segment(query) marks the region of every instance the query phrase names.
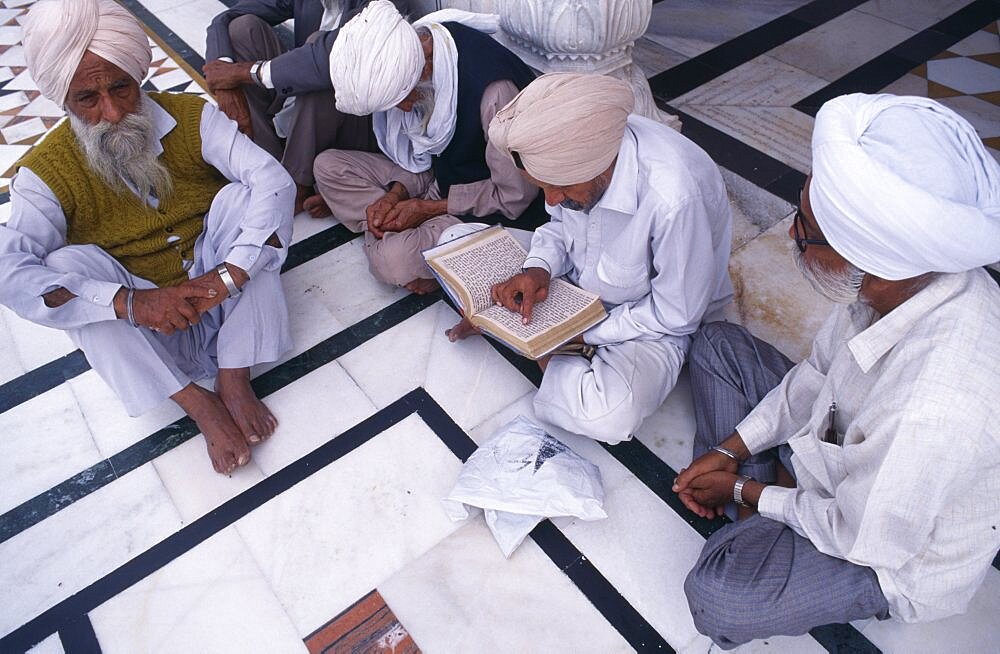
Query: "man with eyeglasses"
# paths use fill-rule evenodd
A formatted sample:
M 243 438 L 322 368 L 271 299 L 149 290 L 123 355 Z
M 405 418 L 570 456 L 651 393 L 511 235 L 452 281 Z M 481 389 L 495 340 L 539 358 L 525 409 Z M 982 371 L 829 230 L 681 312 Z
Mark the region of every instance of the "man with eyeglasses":
M 819 293 L 840 304 L 817 334 L 809 357 L 797 365 L 740 327 L 721 323 L 706 325 L 691 347 L 690 366 L 697 421 L 694 462 L 676 479 L 674 489 L 693 512 L 708 518 L 739 508 L 740 520 L 719 530 L 709 540 L 684 586 L 696 627 L 724 648 L 775 635 L 796 635 L 820 625 L 872 618 L 921 622 L 963 612 L 987 572 L 1000 544 L 1000 401 L 1000 290 L 982 266 L 1000 260 L 1000 169 L 969 123 L 942 105 L 924 98 L 856 94 L 829 101 L 817 115 L 813 140 L 813 168 L 788 235 L 796 241 L 798 266 Z

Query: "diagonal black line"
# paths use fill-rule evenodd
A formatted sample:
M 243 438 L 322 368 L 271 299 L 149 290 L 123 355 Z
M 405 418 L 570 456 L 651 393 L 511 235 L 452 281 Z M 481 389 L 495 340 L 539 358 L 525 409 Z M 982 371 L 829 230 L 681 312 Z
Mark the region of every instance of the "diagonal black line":
M 137 443 L 0 515 L 0 544 L 58 512 L 75 502 L 188 440 L 199 433 L 193 420 L 184 417 L 144 438 Z M 438 301 L 441 293 L 420 296 L 409 295 L 354 325 L 334 335 L 299 355 L 254 379 L 252 385 L 258 397 L 265 397 L 339 357 Z
M 29 371 L 0 386 L 0 414 L 58 386 L 67 380 L 71 379 L 89 370 L 90 366 L 82 352 L 78 350 Z M 303 264 L 358 237 L 341 225 L 337 224 L 290 246 L 287 258 L 282 268 L 283 273 Z
M 822 104 L 835 97 L 849 93 L 875 93 L 921 64 L 1000 17 L 1000 0 L 977 0 L 932 26 L 850 72 L 792 106 L 809 115 L 815 116 Z
M 671 68 L 650 78 L 649 83 L 655 98 L 665 101 L 678 97 L 787 42 L 863 4 L 865 0 L 815 0 L 809 3 Z
M 91 621 L 88 615 L 84 614 L 64 622 L 58 633 L 65 654 L 101 654 L 102 651 Z

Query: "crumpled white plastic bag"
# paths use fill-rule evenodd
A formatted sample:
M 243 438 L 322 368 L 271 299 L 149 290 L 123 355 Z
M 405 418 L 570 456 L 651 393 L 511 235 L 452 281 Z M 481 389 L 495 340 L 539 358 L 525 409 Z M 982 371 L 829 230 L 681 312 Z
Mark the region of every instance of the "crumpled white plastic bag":
M 603 508 L 603 487 L 599 469 L 529 419 L 519 416 L 501 428 L 472 454 L 464 465 L 453 490 L 443 501 L 447 513 L 453 521 L 464 520 L 480 509 L 484 510 L 487 525 L 504 554 L 507 558 L 539 522 L 548 517 L 573 516 L 587 521 L 607 518 Z

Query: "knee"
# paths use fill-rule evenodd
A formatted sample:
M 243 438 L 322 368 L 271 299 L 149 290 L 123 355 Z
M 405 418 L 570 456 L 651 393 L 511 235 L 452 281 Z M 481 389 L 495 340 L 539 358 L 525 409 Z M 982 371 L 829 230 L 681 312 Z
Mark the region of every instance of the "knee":
M 329 185 L 339 179 L 351 174 L 352 168 L 352 158 L 350 152 L 333 149 L 329 149 L 318 154 L 315 158 L 313 164 L 313 174 L 317 184 Z
M 699 633 L 703 634 L 724 649 L 729 649 L 753 639 L 748 636 L 760 618 L 759 602 L 746 593 L 747 587 L 733 582 L 714 558 L 703 554 L 685 579 L 684 590 L 694 625 Z
M 366 245 L 366 250 L 370 272 L 375 278 L 384 283 L 401 287 L 415 279 L 407 270 L 412 268 L 407 259 L 412 258 L 413 253 L 401 246 L 406 242 L 401 238 L 383 239 L 374 240 Z
M 689 365 L 693 368 L 708 369 L 714 369 L 718 360 L 718 354 L 721 344 L 742 337 L 746 332 L 742 326 L 731 323 L 719 321 L 704 324 L 695 335 L 692 340 L 688 356 Z
M 535 412 L 538 417 L 562 429 L 613 445 L 629 439 L 645 418 L 634 401 L 630 392 L 624 397 L 613 397 L 603 396 L 590 398 L 574 407 L 556 405 L 540 395 L 536 395 L 534 406 Z
M 232 19 L 229 24 L 229 33 L 231 41 L 234 45 L 245 45 L 256 44 L 262 42 L 261 33 L 265 30 L 271 29 L 269 25 L 256 15 L 245 14 Z

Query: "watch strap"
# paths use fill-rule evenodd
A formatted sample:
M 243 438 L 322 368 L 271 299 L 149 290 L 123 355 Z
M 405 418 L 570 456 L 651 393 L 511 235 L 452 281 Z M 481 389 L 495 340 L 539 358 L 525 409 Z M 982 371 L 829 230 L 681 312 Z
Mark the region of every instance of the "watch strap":
M 743 500 L 742 494 L 742 490 L 746 482 L 750 481 L 751 477 L 742 474 L 737 480 L 734 486 L 733 493 L 733 499 L 735 503 L 744 507 L 753 508 Z

